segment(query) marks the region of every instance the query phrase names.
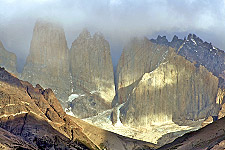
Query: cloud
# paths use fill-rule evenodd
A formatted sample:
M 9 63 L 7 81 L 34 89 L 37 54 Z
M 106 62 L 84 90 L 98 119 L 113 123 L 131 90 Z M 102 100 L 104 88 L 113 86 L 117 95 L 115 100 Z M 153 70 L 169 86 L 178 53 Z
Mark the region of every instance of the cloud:
M 122 50 L 123 44 L 133 36 L 143 36 L 154 37 L 159 33 L 171 36 L 176 33 L 182 37 L 189 33 L 195 33 L 205 40 L 213 43 L 220 48 L 225 49 L 224 38 L 225 40 L 225 12 L 225 0 L 213 0 L 215 1 L 206 0 L 137 0 L 59 0 L 0 0 L 0 40 L 2 40 L 7 49 L 16 53 L 21 59 L 28 54 L 30 41 L 31 40 L 33 27 L 36 20 L 41 17 L 51 19 L 61 23 L 64 27 L 69 47 L 73 41 L 84 27 L 88 28 L 92 32 L 101 31 L 109 41 L 112 48 L 113 58 L 118 59 Z

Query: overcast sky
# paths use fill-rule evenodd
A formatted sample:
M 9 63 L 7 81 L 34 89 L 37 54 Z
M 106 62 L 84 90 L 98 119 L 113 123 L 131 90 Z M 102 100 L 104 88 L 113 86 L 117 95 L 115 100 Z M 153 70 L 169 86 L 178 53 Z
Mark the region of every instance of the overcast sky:
M 15 53 L 18 57 L 20 64 L 23 64 L 29 52 L 29 48 L 35 21 L 39 18 L 44 18 L 53 19 L 59 22 L 63 25 L 66 35 L 69 49 L 72 42 L 76 38 L 83 28 L 87 28 L 93 33 L 98 31 L 102 32 L 110 43 L 113 60 L 115 65 L 122 50 L 124 44 L 130 37 L 137 36 L 146 36 L 149 38 L 156 38 L 158 34 L 167 35 L 168 39 L 171 39 L 174 34 L 177 34 L 181 39 L 189 33 L 194 33 L 202 39 L 213 43 L 215 46 L 225 50 L 225 0 L 142 0 L 0 0 L 0 39 L 3 43 L 6 49 Z

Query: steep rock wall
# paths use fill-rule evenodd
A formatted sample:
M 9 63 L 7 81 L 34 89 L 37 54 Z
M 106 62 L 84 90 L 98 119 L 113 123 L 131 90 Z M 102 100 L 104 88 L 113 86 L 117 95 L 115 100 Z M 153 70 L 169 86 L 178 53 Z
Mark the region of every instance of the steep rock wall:
M 90 34 L 85 28 L 79 36 L 72 44 L 70 55 L 70 60 L 71 72 L 73 84 L 74 91 L 85 90 L 85 91 L 95 93 L 105 100 L 106 103 L 111 104 L 112 100 L 115 95 L 114 77 L 113 72 L 113 68 L 111 56 L 109 43 L 106 41 L 101 33 L 95 33 L 92 37 Z
M 185 124 L 185 120 L 195 120 L 204 119 L 211 115 L 217 115 L 219 108 L 219 104 L 216 103 L 216 99 L 218 87 L 218 78 L 208 71 L 205 67 L 201 66 L 196 66 L 195 64 L 188 61 L 183 57 L 175 54 L 174 50 L 170 48 L 170 54 L 165 62 L 161 64 L 158 68 L 151 72 L 145 73 L 142 77 L 140 81 L 130 94 L 127 103 L 121 108 L 122 114 L 121 118 L 123 123 L 126 124 L 137 127 L 138 126 L 142 126 L 147 127 L 152 124 L 162 124 L 168 122 L 175 122 L 179 124 Z
M 33 35 L 30 47 L 30 52 L 27 59 L 22 75 L 22 79 L 28 81 L 34 85 L 39 84 L 44 87 L 49 87 L 53 89 L 59 99 L 60 100 L 64 100 L 68 98 L 70 90 L 69 62 L 68 56 L 69 52 L 67 46 L 67 44 L 63 28 L 58 25 L 41 20 L 38 20 L 35 25 L 33 32 Z
M 114 104 L 117 103 L 122 103 L 126 101 L 128 97 L 128 95 L 135 86 L 137 81 L 138 81 L 143 74 L 151 71 L 157 68 L 161 62 L 162 63 L 166 58 L 168 53 L 169 48 L 165 46 L 161 46 L 153 43 L 146 38 L 133 38 L 127 45 L 124 49 L 120 58 L 119 62 L 117 66 L 116 77 L 117 90 L 118 92 L 117 99 L 114 100 Z

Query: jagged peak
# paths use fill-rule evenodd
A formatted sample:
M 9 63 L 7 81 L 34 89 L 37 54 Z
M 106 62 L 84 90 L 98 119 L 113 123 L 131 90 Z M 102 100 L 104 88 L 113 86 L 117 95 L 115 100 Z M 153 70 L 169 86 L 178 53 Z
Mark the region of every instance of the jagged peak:
M 179 40 L 178 36 L 176 35 L 175 34 L 171 42 L 177 42 L 175 41 Z
M 151 39 L 150 41 L 157 44 L 162 45 L 167 45 L 165 46 L 169 45 L 169 42 L 166 36 L 162 36 L 158 35 L 157 39 Z
M 162 36 L 158 35 L 157 40 L 167 40 L 168 41 L 166 37 L 167 36 Z
M 105 39 L 103 34 L 100 32 L 96 32 L 93 36 L 93 38 L 99 38 L 97 39 L 101 38 L 99 39 Z
M 80 34 L 79 35 L 80 38 L 91 38 L 91 35 L 89 31 L 87 30 L 89 29 L 84 28 Z
M 220 50 L 211 44 L 213 43 L 209 43 L 205 41 L 204 41 L 199 37 L 195 34 L 189 33 L 187 37 L 184 37 L 184 39 L 178 39 L 180 38 L 176 35 L 175 34 L 173 38 L 170 43 L 165 36 L 163 36 L 157 35 L 159 36 L 155 39 L 151 39 L 150 41 L 157 44 L 161 45 L 165 45 L 178 48 L 183 44 L 187 44 L 188 43 L 193 45 L 194 46 L 202 46 L 210 50 L 210 51 L 215 50 Z

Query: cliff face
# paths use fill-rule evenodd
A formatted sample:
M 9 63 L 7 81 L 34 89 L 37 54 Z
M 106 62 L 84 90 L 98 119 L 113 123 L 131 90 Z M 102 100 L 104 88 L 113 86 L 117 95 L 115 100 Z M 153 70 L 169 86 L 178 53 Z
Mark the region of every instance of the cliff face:
M 112 113 L 111 118 L 114 123 L 137 129 L 140 133 L 134 135 L 134 138 L 143 139 L 153 142 L 160 145 L 173 141 L 174 139 L 188 131 L 199 129 L 203 121 L 209 117 L 214 118 L 218 115 L 224 97 L 220 90 L 223 90 L 223 84 L 222 73 L 216 75 L 216 70 L 209 71 L 214 68 L 207 65 L 206 60 L 199 60 L 194 56 L 193 60 L 188 59 L 180 54 L 184 41 L 175 36 L 171 43 L 164 37 L 159 36 L 157 40 L 139 39 L 134 39 L 125 47 L 118 64 L 117 69 L 117 83 L 117 96 L 113 102 L 115 106 L 118 103 L 123 103 L 116 113 Z M 210 52 L 210 49 L 204 49 L 203 45 L 199 44 L 199 55 L 205 55 L 206 59 L 212 55 L 207 53 Z M 141 136 L 143 128 L 144 129 L 152 133 L 151 137 L 146 136 Z M 221 62 L 212 61 L 213 65 L 220 64 Z M 189 40 L 193 42 L 189 35 Z M 223 53 L 219 56 L 222 57 Z
M 68 97 L 70 90 L 69 62 L 68 56 L 69 50 L 68 52 L 67 44 L 65 36 L 63 29 L 59 26 L 42 20 L 36 22 L 33 32 L 33 35 L 30 47 L 30 52 L 27 59 L 22 75 L 22 79 L 26 80 L 34 85 L 39 84 L 45 87 L 49 87 L 53 89 L 57 96 L 60 100 L 64 99 L 64 101 Z
M 100 33 L 95 33 L 92 37 L 87 30 L 83 30 L 79 36 L 72 44 L 70 52 L 70 66 L 72 82 L 72 93 L 84 95 L 79 97 L 79 100 L 77 99 L 71 104 L 73 112 L 77 115 L 83 118 L 91 115 L 95 115 L 103 110 L 103 109 L 110 108 L 112 100 L 115 95 L 115 87 L 114 82 L 113 67 L 110 53 L 110 49 L 109 44 Z
M 3 67 L 4 67 L 9 71 L 13 73 L 14 73 L 18 72 L 16 71 L 17 59 L 15 54 L 7 51 L 4 47 L 1 41 L 0 42 L 0 66 Z
M 151 42 L 146 38 L 141 39 L 135 38 L 130 41 L 130 42 L 124 49 L 120 58 L 119 62 L 117 66 L 116 77 L 117 90 L 118 92 L 117 99 L 114 100 L 114 104 L 118 103 L 122 103 L 126 101 L 128 97 L 128 95 L 132 90 L 137 83 L 136 83 L 144 73 L 150 72 L 158 67 L 160 63 L 162 63 L 166 58 L 167 57 L 169 48 L 165 46 L 161 46 L 154 44 Z
M 216 99 L 218 87 L 218 78 L 211 73 L 204 67 L 200 65 L 196 67 L 196 64 L 187 61 L 184 57 L 177 55 L 171 48 L 170 53 L 167 59 L 164 63 L 160 64 L 158 68 L 149 73 L 145 73 L 135 88 L 131 92 L 127 102 L 121 110 L 122 112 L 121 118 L 123 123 L 128 124 L 132 126 L 140 126 L 147 127 L 150 125 L 167 123 L 168 122 L 173 122 L 184 125 L 186 120 L 195 120 L 204 119 L 211 115 L 217 115 L 219 108 L 219 104 L 216 103 Z

